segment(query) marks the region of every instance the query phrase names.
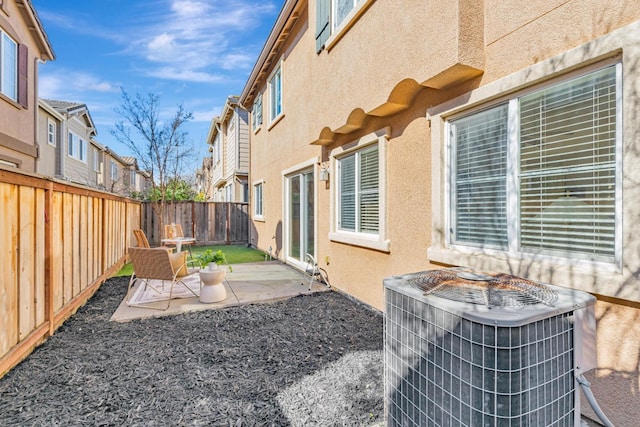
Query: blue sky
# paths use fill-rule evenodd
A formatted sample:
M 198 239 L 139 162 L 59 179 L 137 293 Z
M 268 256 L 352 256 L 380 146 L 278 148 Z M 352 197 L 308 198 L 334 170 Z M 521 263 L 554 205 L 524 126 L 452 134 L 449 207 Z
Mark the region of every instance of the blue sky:
M 186 127 L 196 155 L 195 165 L 199 166 L 207 150 L 205 142 L 211 118 L 219 114 L 228 95 L 239 95 L 285 0 L 111 0 L 89 1 L 65 0 L 32 0 L 55 52 L 56 60 L 39 65 L 39 95 L 43 98 L 86 103 L 98 130 L 97 140 L 121 155 L 131 155 L 129 149 L 117 142 L 110 133 L 116 120 L 114 110 L 121 102 L 121 87 L 132 95 L 153 93 L 159 96 L 162 109 L 161 117 L 168 118 L 175 113 L 178 104 L 182 103 L 186 110 L 193 113 L 194 118 Z

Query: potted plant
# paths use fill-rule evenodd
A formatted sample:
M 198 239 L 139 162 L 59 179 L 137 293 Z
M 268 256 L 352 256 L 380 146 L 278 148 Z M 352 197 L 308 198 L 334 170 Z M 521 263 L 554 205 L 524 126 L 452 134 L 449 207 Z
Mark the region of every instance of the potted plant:
M 208 249 L 200 255 L 195 258 L 199 263 L 202 268 L 207 267 L 209 271 L 217 269 L 217 265 L 226 264 L 228 265 L 225 254 L 222 250 L 213 251 L 212 249 Z M 229 267 L 229 271 L 233 271 L 230 265 Z
M 226 270 L 221 268 L 217 268 L 219 264 L 227 264 L 226 257 L 222 250 L 215 251 L 208 249 L 203 253 L 195 258 L 202 268 L 199 273 L 202 284 L 200 292 L 200 301 L 204 303 L 211 303 L 221 301 L 226 298 L 226 289 L 222 283 L 226 274 Z M 230 265 L 228 270 L 232 271 Z

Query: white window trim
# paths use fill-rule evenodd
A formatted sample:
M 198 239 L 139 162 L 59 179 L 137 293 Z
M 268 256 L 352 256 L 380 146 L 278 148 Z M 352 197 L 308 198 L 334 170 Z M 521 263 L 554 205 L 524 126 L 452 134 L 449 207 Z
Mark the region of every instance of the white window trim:
M 274 69 L 269 76 L 267 80 L 268 105 L 269 123 L 268 129 L 273 128 L 276 124 L 280 122 L 284 116 L 284 89 L 283 91 L 284 83 L 284 76 L 283 61 L 284 60 L 280 59 Z M 274 117 L 272 117 L 272 103 L 274 100 L 272 97 L 272 81 L 279 70 L 280 74 L 280 113 Z M 263 111 L 263 123 L 264 121 L 264 110 Z M 264 102 L 262 107 L 264 108 Z
M 331 241 L 369 248 L 384 252 L 390 252 L 391 241 L 387 238 L 386 203 L 386 189 L 387 185 L 386 166 L 387 161 L 386 150 L 390 132 L 387 127 L 359 138 L 354 145 L 350 144 L 348 149 L 341 147 L 332 150 L 330 157 L 333 184 L 332 185 L 330 216 L 331 230 L 328 237 Z M 338 159 L 354 152 L 359 151 L 373 144 L 378 144 L 379 166 L 379 230 L 377 235 L 340 230 L 337 225 L 338 189 L 336 172 Z
M 338 26 L 333 27 L 334 4 L 334 0 L 331 0 L 331 34 L 325 43 L 325 50 L 330 51 L 358 20 L 364 13 L 376 0 L 360 0 L 358 4 L 352 9 Z
M 57 145 L 57 123 L 49 118 L 47 120 L 47 143 L 51 146 L 56 147 Z M 51 131 L 51 127 L 53 127 L 53 131 Z
M 260 179 L 252 182 L 252 198 L 253 202 L 252 211 L 252 216 L 253 220 L 263 222 L 265 221 L 264 210 L 265 212 L 264 205 L 264 197 L 265 179 Z M 261 197 L 261 203 L 262 211 L 260 215 L 256 214 L 255 210 L 256 208 L 256 200 L 255 202 L 256 193 L 255 193 L 257 185 L 260 185 L 262 190 Z
M 11 96 L 6 90 L 4 86 L 3 77 L 0 81 L 0 94 L 10 100 L 14 102 L 18 101 L 19 94 L 18 81 L 20 79 L 18 62 L 20 60 L 19 55 L 19 43 L 8 33 L 0 29 L 0 75 L 2 69 L 4 66 L 4 53 L 2 47 L 4 43 L 4 37 L 6 36 L 15 46 L 15 58 L 16 62 L 14 64 L 15 79 L 13 83 L 14 86 L 13 89 L 15 96 Z
M 623 77 L 621 81 L 622 115 L 618 117 L 622 124 L 620 133 L 627 145 L 640 136 L 640 130 L 622 118 L 634 116 L 633 93 L 638 89 L 637 78 L 638 72 L 633 67 L 637 50 L 637 35 L 640 31 L 640 23 L 636 22 L 556 56 L 514 73 L 428 110 L 427 119 L 431 122 L 432 196 L 432 246 L 426 249 L 429 260 L 446 264 L 466 266 L 483 270 L 500 271 L 596 293 L 638 301 L 637 287 L 627 285 L 636 280 L 632 273 L 640 268 L 640 258 L 636 254 L 635 249 L 640 239 L 633 229 L 632 221 L 623 221 L 619 232 L 624 236 L 631 236 L 623 239 L 616 235 L 616 254 L 622 257 L 622 268 L 609 263 L 585 260 L 573 260 L 551 256 L 514 254 L 502 251 L 464 249 L 447 246 L 446 237 L 446 195 L 450 187 L 445 163 L 446 155 L 445 120 L 453 115 L 494 102 L 508 95 L 548 81 L 562 74 L 568 77 L 573 70 L 582 73 L 593 63 L 600 67 L 608 60 L 621 63 Z M 638 207 L 633 201 L 640 199 L 640 189 L 633 185 L 633 171 L 640 160 L 640 156 L 631 149 L 622 154 L 616 153 L 622 164 L 622 174 L 618 173 L 616 185 L 620 189 L 624 188 L 624 198 L 630 202 L 622 205 L 622 193 L 616 194 L 616 214 L 621 213 L 624 218 L 633 218 Z M 617 149 L 621 151 L 623 144 L 617 144 Z

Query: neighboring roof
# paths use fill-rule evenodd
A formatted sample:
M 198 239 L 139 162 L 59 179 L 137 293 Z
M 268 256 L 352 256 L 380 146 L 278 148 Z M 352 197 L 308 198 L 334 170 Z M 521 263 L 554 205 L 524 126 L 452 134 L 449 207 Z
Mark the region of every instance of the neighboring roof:
M 225 122 L 233 112 L 235 108 L 240 106 L 242 108 L 239 104 L 239 96 L 233 95 L 227 97 L 225 104 L 219 117 L 220 122 Z
M 268 69 L 279 57 L 278 53 L 279 49 L 283 47 L 284 42 L 287 38 L 291 29 L 299 17 L 298 12 L 293 13 L 300 0 L 286 0 L 268 37 L 256 62 L 241 94 L 239 98 L 239 103 L 243 108 L 247 109 L 247 105 L 251 105 L 259 87 L 262 81 L 268 74 Z
M 35 38 L 38 43 L 41 52 L 40 59 L 44 61 L 49 60 L 55 60 L 55 55 L 47 35 L 35 9 L 30 0 L 16 0 L 16 3 L 21 10 L 24 18 L 27 22 L 28 29 L 33 33 Z
M 48 113 L 57 119 L 61 121 L 65 120 L 64 119 L 64 116 L 56 109 L 43 99 L 39 97 L 38 102 L 39 106 Z
M 211 121 L 210 126 L 207 137 L 207 144 L 213 144 L 215 137 L 215 136 L 219 131 L 219 125 L 221 124 L 221 120 L 219 116 L 214 116 Z
M 130 165 L 136 165 L 137 167 L 137 160 L 135 157 L 127 156 L 121 156 L 122 161 Z
M 96 135 L 97 131 L 94 123 L 91 116 L 88 108 L 86 104 L 82 103 L 66 101 L 59 100 L 45 99 L 41 99 L 46 103 L 62 114 L 73 115 L 80 115 L 85 114 L 89 122 L 90 126 L 89 126 L 92 130 L 92 134 Z

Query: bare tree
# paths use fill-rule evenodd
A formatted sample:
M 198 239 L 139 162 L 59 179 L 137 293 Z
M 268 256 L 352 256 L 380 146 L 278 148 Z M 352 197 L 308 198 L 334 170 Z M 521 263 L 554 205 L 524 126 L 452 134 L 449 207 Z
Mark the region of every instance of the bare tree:
M 160 230 L 163 229 L 167 191 L 167 187 L 171 181 L 176 179 L 190 157 L 192 151 L 186 142 L 187 132 L 183 129 L 183 125 L 194 117 L 190 112 L 186 112 L 182 104 L 178 105 L 176 112 L 169 121 L 162 121 L 159 116 L 159 97 L 151 92 L 146 95 L 136 94 L 133 98 L 122 88 L 122 104 L 114 110 L 119 117 L 115 124 L 115 128 L 111 133 L 118 141 L 130 148 L 144 169 L 151 174 L 152 194 L 157 195 L 154 205 L 155 210 L 160 222 Z

